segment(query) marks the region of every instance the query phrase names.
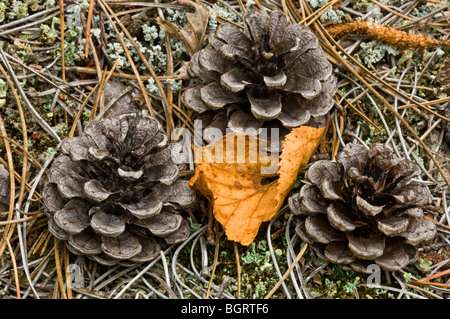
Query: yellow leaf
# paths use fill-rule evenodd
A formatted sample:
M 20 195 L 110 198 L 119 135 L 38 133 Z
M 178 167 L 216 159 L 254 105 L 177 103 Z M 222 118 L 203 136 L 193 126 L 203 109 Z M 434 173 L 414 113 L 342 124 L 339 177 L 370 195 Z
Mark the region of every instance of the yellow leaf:
M 284 201 L 300 171 L 308 162 L 324 134 L 325 128 L 304 127 L 294 129 L 286 136 L 281 155 L 277 156 L 265 153 L 266 142 L 250 135 L 232 134 L 227 135 L 215 143 L 196 150 L 196 160 L 197 164 L 194 177 L 190 181 L 190 185 L 202 193 L 212 203 L 214 216 L 220 222 L 224 229 L 228 239 L 246 245 L 251 244 L 256 236 L 261 223 L 272 219 L 277 213 Z

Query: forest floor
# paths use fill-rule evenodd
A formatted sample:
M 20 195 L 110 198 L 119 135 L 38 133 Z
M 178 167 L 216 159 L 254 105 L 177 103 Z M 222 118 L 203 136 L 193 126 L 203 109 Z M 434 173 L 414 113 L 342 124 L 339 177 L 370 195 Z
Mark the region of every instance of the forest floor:
M 449 189 L 450 137 L 446 123 L 450 114 L 450 46 L 432 44 L 417 48 L 389 33 L 394 29 L 409 34 L 421 33 L 431 38 L 445 40 L 450 36 L 450 5 L 444 0 L 333 0 L 230 0 L 199 1 L 209 9 L 208 32 L 227 20 L 241 24 L 244 11 L 254 8 L 285 11 L 293 22 L 305 24 L 316 34 L 333 67 L 338 83 L 337 97 L 342 109 L 333 111 L 325 145 L 312 157 L 333 159 L 343 142 L 386 143 L 404 157 L 410 158 L 421 167 L 423 179 L 433 193 L 433 209 L 426 213 L 437 222 L 437 236 L 431 243 L 421 246 L 418 260 L 401 271 L 391 272 L 383 271 L 369 275 L 343 269 L 322 260 L 310 249 L 300 253 L 305 244 L 295 235 L 293 220 L 286 203 L 273 220 L 263 223 L 254 242 L 246 247 L 228 240 L 217 222 L 208 224 L 207 213 L 191 219 L 191 235 L 185 243 L 172 246 L 151 263 L 130 266 L 122 265 L 107 267 L 73 254 L 49 233 L 42 200 L 42 189 L 46 179 L 46 170 L 59 152 L 59 142 L 73 132 L 77 132 L 95 117 L 96 95 L 89 95 L 104 78 L 123 83 L 145 106 L 136 74 L 144 84 L 162 122 L 166 121 L 158 86 L 162 84 L 168 101 L 172 101 L 174 126 L 191 128 L 192 113 L 180 105 L 180 94 L 189 82 L 182 80 L 182 65 L 190 58 L 183 41 L 164 35 L 157 18 L 186 27 L 186 9 L 175 2 L 153 0 L 128 3 L 120 0 L 93 0 L 88 58 L 85 54 L 89 0 L 59 1 L 64 4 L 62 11 L 57 0 L 0 0 L 0 163 L 14 175 L 16 197 L 12 206 L 9 199 L 0 205 L 0 298 L 99 298 L 195 298 L 260 299 L 264 298 L 375 299 L 417 298 L 446 299 L 450 297 L 450 222 L 448 200 Z M 332 25 L 360 20 L 388 27 L 387 36 L 378 38 L 376 32 L 351 32 L 335 40 L 326 32 Z M 135 46 L 123 31 L 117 33 L 112 21 L 121 20 L 122 25 L 134 39 Z M 151 63 L 157 82 L 138 56 L 139 49 Z M 61 16 L 64 20 L 64 42 L 61 41 Z M 120 38 L 125 41 L 129 54 L 121 47 Z M 291 191 L 298 191 L 302 175 Z M 118 98 L 126 92 L 116 92 Z

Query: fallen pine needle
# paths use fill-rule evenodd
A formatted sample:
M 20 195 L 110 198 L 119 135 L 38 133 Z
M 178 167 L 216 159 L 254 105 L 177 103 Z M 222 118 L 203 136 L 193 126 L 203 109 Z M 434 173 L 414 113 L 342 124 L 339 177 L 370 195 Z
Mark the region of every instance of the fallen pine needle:
M 241 270 L 239 258 L 239 254 L 237 244 L 238 243 L 234 242 L 234 249 L 236 258 L 237 268 L 238 285 L 237 298 L 238 299 L 240 299 L 241 285 Z
M 88 15 L 86 25 L 86 38 L 85 53 L 85 57 L 88 58 L 90 41 L 89 42 L 90 37 L 90 33 L 92 18 L 94 6 L 94 0 L 90 0 Z
M 281 285 L 287 277 L 291 272 L 295 266 L 299 261 L 303 255 L 306 250 L 308 246 L 307 242 L 303 247 L 299 253 L 296 258 L 287 270 L 279 281 L 272 289 L 264 298 L 265 299 L 270 299 L 272 296 Z
M 211 272 L 210 279 L 207 291 L 206 298 L 204 299 L 209 299 L 210 292 L 214 276 L 214 275 L 218 261 L 219 249 L 219 226 L 217 221 L 217 219 L 215 223 L 216 233 L 216 243 L 214 258 L 213 268 Z
M 14 272 L 14 276 L 16 288 L 16 291 L 17 299 L 21 299 L 20 288 L 18 273 L 18 271 L 15 257 L 13 248 L 12 247 L 9 240 L 6 236 L 2 234 L 2 235 L 5 240 L 9 250 L 12 263 Z

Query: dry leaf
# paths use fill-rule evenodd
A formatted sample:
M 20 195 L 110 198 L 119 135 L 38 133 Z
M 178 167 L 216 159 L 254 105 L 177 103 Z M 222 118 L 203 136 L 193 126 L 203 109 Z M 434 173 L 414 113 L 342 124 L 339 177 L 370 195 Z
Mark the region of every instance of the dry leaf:
M 178 4 L 185 7 L 192 8 L 195 12 L 186 12 L 186 16 L 187 24 L 184 28 L 180 30 L 177 25 L 171 22 L 158 18 L 159 25 L 171 36 L 182 41 L 185 45 L 188 53 L 191 57 L 196 52 L 202 48 L 202 46 L 206 39 L 206 32 L 208 24 L 209 12 L 205 6 L 190 0 L 178 0 Z
M 246 245 L 251 244 L 257 234 L 261 223 L 272 219 L 279 210 L 297 177 L 298 173 L 308 162 L 320 141 L 325 129 L 303 126 L 292 130 L 286 137 L 281 155 L 277 156 L 264 153 L 266 142 L 250 135 L 230 134 L 212 144 L 196 150 L 196 160 L 198 164 L 200 155 L 201 162 L 196 167 L 195 175 L 190 181 L 190 185 L 199 191 L 211 201 L 215 218 L 220 222 L 224 229 L 228 239 Z M 264 183 L 264 180 L 270 178 L 275 179 L 269 183 Z

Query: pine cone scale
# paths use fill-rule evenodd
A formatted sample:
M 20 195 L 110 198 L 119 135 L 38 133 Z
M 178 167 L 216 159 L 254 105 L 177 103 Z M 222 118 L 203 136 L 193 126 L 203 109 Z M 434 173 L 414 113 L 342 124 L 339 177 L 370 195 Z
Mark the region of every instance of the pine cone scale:
M 259 95 L 257 92 L 247 91 L 248 99 L 251 105 L 251 110 L 256 119 L 260 119 L 269 120 L 274 119 L 281 113 L 282 109 L 281 96 L 278 94 L 274 94 L 270 96 L 258 97 L 254 97 Z
M 243 49 L 247 51 L 251 50 L 253 45 L 252 41 L 237 27 L 233 25 L 228 23 L 224 23 L 217 28 L 215 32 L 215 37 L 220 40 L 229 45 Z
M 122 260 L 127 260 L 137 255 L 142 251 L 142 247 L 140 243 L 136 238 L 126 231 L 116 237 L 103 237 L 101 247 L 103 252 L 107 255 L 115 259 Z
M 71 235 L 80 233 L 90 225 L 89 212 L 89 205 L 83 201 L 76 199 L 72 199 L 65 205 L 63 209 L 56 211 L 53 217 L 58 227 L 66 232 Z
M 106 213 L 103 209 L 96 207 L 91 208 L 89 214 L 93 216 L 90 221 L 90 225 L 95 232 L 100 235 L 108 237 L 117 237 L 125 231 L 126 227 L 127 218 L 121 215 L 117 216 Z

